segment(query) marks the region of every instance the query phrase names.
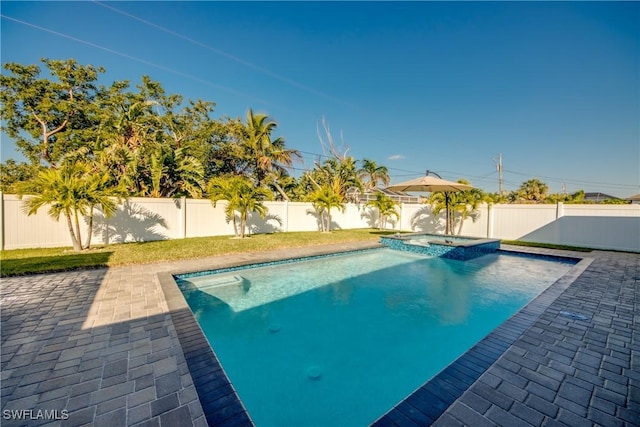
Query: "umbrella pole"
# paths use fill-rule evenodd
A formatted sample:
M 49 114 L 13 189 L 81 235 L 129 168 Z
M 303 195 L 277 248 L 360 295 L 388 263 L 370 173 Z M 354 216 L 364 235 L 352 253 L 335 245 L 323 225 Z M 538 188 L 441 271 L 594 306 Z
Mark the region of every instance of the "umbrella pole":
M 445 235 L 449 235 L 449 201 L 448 194 L 449 193 L 445 192 Z

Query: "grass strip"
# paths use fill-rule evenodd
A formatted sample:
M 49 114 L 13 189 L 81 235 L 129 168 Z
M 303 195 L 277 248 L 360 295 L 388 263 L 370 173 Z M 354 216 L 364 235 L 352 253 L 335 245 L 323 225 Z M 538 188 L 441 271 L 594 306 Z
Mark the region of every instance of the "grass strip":
M 590 252 L 594 249 L 590 248 L 571 246 L 567 245 L 551 244 L 545 243 L 531 242 L 512 240 L 501 240 L 502 244 L 514 245 L 515 246 L 534 247 L 551 249 L 564 250 L 568 250 L 582 252 Z
M 364 241 L 376 241 L 380 236 L 393 234 L 397 231 L 382 231 L 375 229 L 336 230 L 330 233 L 308 232 L 284 232 L 253 235 L 244 239 L 236 239 L 229 236 L 221 236 L 103 245 L 97 245 L 89 251 L 75 252 L 69 247 L 7 250 L 0 252 L 0 277 L 74 270 L 88 268 L 96 268 L 202 258 L 242 252 L 249 253 L 276 249 Z M 503 240 L 502 244 L 588 252 L 593 249 L 562 245 L 507 240 Z
M 48 272 L 65 271 L 88 268 L 111 267 L 132 264 L 140 264 L 176 260 L 194 259 L 243 252 L 256 252 L 289 247 L 294 248 L 299 247 L 363 241 L 376 241 L 382 235 L 394 234 L 396 231 L 381 231 L 373 229 L 356 229 L 354 230 L 338 230 L 330 233 L 310 232 L 286 232 L 253 235 L 244 239 L 238 239 L 227 236 L 221 236 L 103 245 L 97 245 L 88 251 L 74 252 L 70 247 L 60 248 L 46 248 L 7 250 L 0 252 L 0 277 Z

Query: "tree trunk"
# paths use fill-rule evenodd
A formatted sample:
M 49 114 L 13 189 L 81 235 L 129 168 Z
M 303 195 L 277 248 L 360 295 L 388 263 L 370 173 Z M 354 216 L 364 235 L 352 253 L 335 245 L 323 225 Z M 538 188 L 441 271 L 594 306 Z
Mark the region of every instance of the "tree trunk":
M 450 231 L 449 235 L 454 235 L 455 233 L 454 229 L 455 227 L 455 211 L 451 210 L 450 215 L 450 226 L 449 224 Z
M 235 212 L 233 212 L 233 223 L 234 233 L 236 237 L 240 237 L 239 234 Z
M 82 249 L 82 245 L 81 232 L 80 228 L 78 211 L 79 210 L 75 209 L 74 210 L 75 227 L 76 231 L 77 243 L 80 249 L 80 252 Z
M 67 223 L 71 238 L 74 251 L 79 252 L 82 250 L 80 242 L 77 238 L 74 231 L 70 212 L 65 212 L 65 215 L 67 219 Z
M 317 211 L 318 213 L 318 217 L 320 226 L 320 230 L 321 232 L 325 232 L 325 213 L 324 209 L 321 209 Z
M 54 135 L 61 131 L 65 128 L 68 123 L 69 119 L 69 112 L 61 125 L 57 128 L 49 131 L 47 127 L 47 123 L 42 119 L 32 110 L 31 114 L 36 120 L 40 124 L 42 131 L 43 143 L 43 147 L 41 153 L 44 160 L 48 162 L 51 166 L 55 167 L 55 164 L 52 160 L 50 154 L 50 145 L 49 138 Z M 69 89 L 70 98 L 73 102 L 73 91 Z
M 454 215 L 453 217 L 453 212 L 451 209 L 449 212 L 449 230 L 447 234 L 449 235 L 453 235 L 454 222 L 453 221 Z
M 93 231 L 94 208 L 94 207 L 95 206 L 90 206 L 89 216 L 88 233 L 85 246 L 84 249 L 90 249 Z
M 330 209 L 331 208 L 327 209 L 327 224 L 326 231 L 329 232 L 331 231 L 331 218 Z
M 282 196 L 284 200 L 289 201 L 290 201 L 289 197 L 287 195 L 284 191 L 279 185 L 276 181 L 274 181 L 274 185 L 276 189 L 280 194 Z

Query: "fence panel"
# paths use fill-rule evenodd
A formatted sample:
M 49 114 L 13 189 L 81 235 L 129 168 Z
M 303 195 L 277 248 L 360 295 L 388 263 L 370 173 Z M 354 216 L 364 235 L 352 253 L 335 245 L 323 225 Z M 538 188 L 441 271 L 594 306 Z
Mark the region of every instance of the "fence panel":
M 523 241 L 558 244 L 587 247 L 598 249 L 610 249 L 640 252 L 640 217 L 618 216 L 564 216 L 521 237 Z
M 489 236 L 488 231 L 488 207 L 486 204 L 479 207 L 476 212 L 472 213 L 464 222 L 459 234 L 463 236 L 478 237 L 485 238 Z M 458 232 L 456 228 L 455 232 Z
M 227 223 L 224 210 L 226 206 L 226 201 L 217 202 L 215 209 L 209 200 L 191 199 L 186 199 L 186 237 L 201 237 L 223 235 L 234 235 L 233 225 L 231 222 Z
M 2 225 L 4 249 L 15 249 L 41 247 L 62 247 L 71 246 L 71 240 L 65 217 L 61 214 L 60 221 L 56 221 L 47 214 L 47 207 L 42 208 L 34 215 L 28 216 L 23 210 L 23 201 L 14 195 L 6 195 L 2 194 L 3 200 L 3 223 Z
M 516 239 L 608 249 L 640 251 L 640 205 L 505 205 L 481 206 L 473 217 L 466 220 L 460 233 L 465 236 Z M 234 234 L 233 225 L 226 221 L 225 210 L 226 202 L 220 201 L 215 209 L 209 200 L 179 199 L 130 198 L 121 204 L 113 217 L 107 218 L 98 210 L 94 213 L 94 244 L 213 236 Z M 17 196 L 2 194 L 0 207 L 0 241 L 4 249 L 72 246 L 64 216 L 58 223 L 48 216 L 46 207 L 40 209 L 35 215 L 27 216 L 23 210 L 23 203 Z M 291 231 L 318 231 L 320 227 L 318 216 L 310 203 L 294 202 L 264 202 L 269 211 L 264 219 L 255 214 L 250 215 L 247 223 L 251 233 Z M 430 205 L 416 204 L 404 204 L 398 207 L 400 219 L 391 218 L 386 229 L 431 233 L 444 233 L 444 214 L 433 216 Z M 378 210 L 363 204 L 346 204 L 344 212 L 332 208 L 332 229 L 374 228 L 378 226 Z M 85 239 L 87 219 L 82 218 L 83 230 Z
M 616 217 L 620 216 L 627 217 L 640 217 L 640 204 L 611 205 L 595 204 L 563 204 L 563 216 L 591 216 Z
M 123 202 L 112 217 L 106 218 L 98 211 L 95 215 L 94 221 L 96 242 L 109 243 L 137 242 L 181 238 L 182 234 L 180 216 L 180 212 L 182 208 L 182 201 L 178 199 L 142 198 L 132 197 Z
M 504 239 L 517 240 L 533 230 L 540 228 L 550 223 L 556 219 L 557 213 L 557 205 L 495 205 L 491 208 L 493 211 L 493 237 Z
M 296 202 L 288 202 L 288 231 L 318 231 L 320 228 L 320 219 L 310 203 Z
M 252 213 L 248 221 L 249 228 L 252 234 L 267 233 L 280 232 L 285 231 L 287 226 L 286 224 L 288 212 L 288 202 L 264 202 L 265 206 L 268 210 L 263 219 L 258 214 Z
M 439 229 L 444 230 L 444 217 L 435 217 L 432 213 L 429 205 L 419 204 L 403 204 L 402 221 L 402 229 L 417 232 L 434 233 Z

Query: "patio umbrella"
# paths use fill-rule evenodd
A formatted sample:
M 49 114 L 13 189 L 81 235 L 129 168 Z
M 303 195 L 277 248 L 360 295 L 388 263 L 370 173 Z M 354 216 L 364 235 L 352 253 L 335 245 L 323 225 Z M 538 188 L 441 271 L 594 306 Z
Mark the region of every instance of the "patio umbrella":
M 442 179 L 442 178 L 428 170 L 426 176 L 392 185 L 386 188 L 389 190 L 407 192 L 444 192 L 445 196 L 445 234 L 449 234 L 449 192 L 464 191 L 475 188 L 471 186 Z M 429 173 L 430 173 L 436 176 L 430 176 Z

